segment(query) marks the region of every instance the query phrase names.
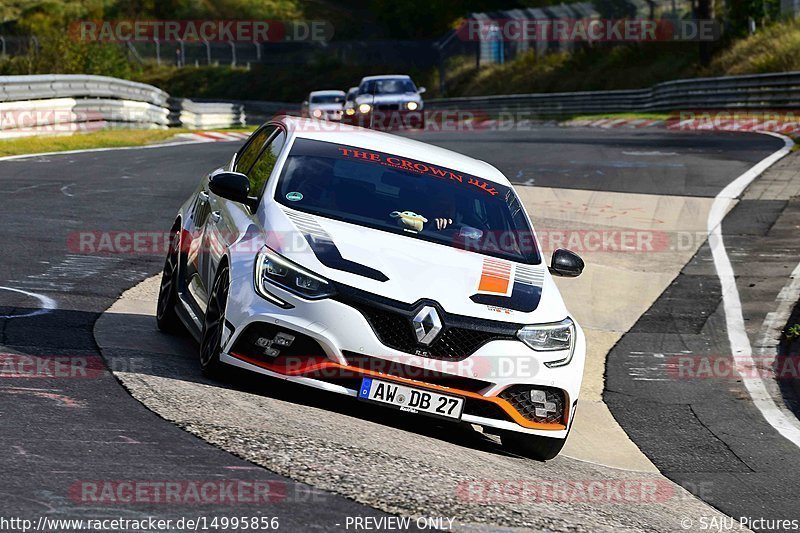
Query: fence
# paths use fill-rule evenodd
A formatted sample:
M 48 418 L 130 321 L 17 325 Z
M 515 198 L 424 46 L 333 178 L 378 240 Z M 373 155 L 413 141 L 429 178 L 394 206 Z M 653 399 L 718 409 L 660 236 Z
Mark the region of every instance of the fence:
M 150 85 L 108 77 L 85 75 L 35 75 L 31 76 L 0 76 L 0 136 L 5 138 L 50 133 L 68 133 L 110 127 L 166 128 L 176 126 L 194 129 L 242 126 L 246 121 L 243 105 L 227 103 L 198 103 L 183 99 L 171 99 L 167 93 Z
M 682 110 L 737 109 L 745 110 L 800 109 L 800 72 L 690 79 L 665 82 L 648 89 L 562 93 L 549 93 L 451 98 L 430 100 L 425 103 L 428 110 L 457 109 L 491 114 L 508 113 L 525 113 L 531 116 L 552 117 L 597 113 L 630 112 L 658 112 Z

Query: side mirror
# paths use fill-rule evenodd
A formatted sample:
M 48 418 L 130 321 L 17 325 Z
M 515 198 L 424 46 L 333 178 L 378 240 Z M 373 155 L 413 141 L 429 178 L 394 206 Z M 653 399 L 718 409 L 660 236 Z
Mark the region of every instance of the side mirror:
M 551 260 L 551 265 L 549 268 L 550 273 L 557 276 L 566 277 L 576 277 L 580 275 L 584 267 L 584 261 L 578 255 L 571 251 L 566 249 L 557 249 L 553 254 Z
M 209 178 L 209 190 L 216 195 L 229 200 L 240 203 L 249 204 L 250 183 L 248 177 L 241 173 L 235 172 L 219 171 L 212 174 Z
M 417 94 L 422 94 L 426 92 L 426 88 L 424 87 L 419 87 L 417 92 L 419 93 Z
M 308 106 L 309 102 L 306 100 L 302 102 L 302 106 Z

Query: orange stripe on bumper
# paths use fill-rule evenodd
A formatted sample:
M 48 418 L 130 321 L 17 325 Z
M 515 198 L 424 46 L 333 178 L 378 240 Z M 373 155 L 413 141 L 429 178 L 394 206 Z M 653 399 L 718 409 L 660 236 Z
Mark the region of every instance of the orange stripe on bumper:
M 490 402 L 497 405 L 512 418 L 512 420 L 521 426 L 530 429 L 555 431 L 567 429 L 564 424 L 550 424 L 531 421 L 525 418 L 507 401 L 498 397 L 486 397 L 474 392 L 455 388 L 451 388 L 401 377 L 388 375 L 375 371 L 348 365 L 343 365 L 329 360 L 321 361 L 312 361 L 307 365 L 289 369 L 285 366 L 272 364 L 235 353 L 229 355 L 248 363 L 283 375 L 294 377 L 309 377 L 313 379 L 319 379 L 309 375 L 322 370 L 334 369 L 339 371 L 352 373 L 352 377 L 372 377 L 450 394 L 454 394 L 482 401 Z M 565 407 L 565 419 L 569 411 L 568 403 Z

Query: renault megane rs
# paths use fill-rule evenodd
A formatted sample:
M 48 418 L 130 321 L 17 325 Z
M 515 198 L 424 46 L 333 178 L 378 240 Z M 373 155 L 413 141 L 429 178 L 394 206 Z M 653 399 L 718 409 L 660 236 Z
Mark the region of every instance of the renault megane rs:
M 549 459 L 559 454 L 574 419 L 586 351 L 584 334 L 563 303 L 552 276 L 578 276 L 584 267 L 580 257 L 567 250 L 555 250 L 547 268 L 529 217 L 509 181 L 494 166 L 438 147 L 376 131 L 297 118 L 282 117 L 259 128 L 225 166 L 205 176 L 175 217 L 156 310 L 159 329 L 172 332 L 185 325 L 200 343 L 200 366 L 205 373 L 218 376 L 228 365 L 349 396 L 405 412 L 482 426 L 485 432 L 499 435 L 505 447 L 530 458 Z

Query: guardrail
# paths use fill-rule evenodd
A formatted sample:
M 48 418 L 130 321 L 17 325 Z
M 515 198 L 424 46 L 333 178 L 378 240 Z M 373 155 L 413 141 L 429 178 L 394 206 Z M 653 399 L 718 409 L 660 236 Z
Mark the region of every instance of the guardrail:
M 157 106 L 164 107 L 168 97 L 167 93 L 153 86 L 141 83 L 104 76 L 84 75 L 30 75 L 26 76 L 0 76 L 0 102 L 69 97 L 78 98 L 109 98 L 134 101 L 147 102 Z
M 689 79 L 660 83 L 648 89 L 559 93 L 545 93 L 435 99 L 426 101 L 426 107 L 433 110 L 454 109 L 495 113 L 505 112 L 528 113 L 534 116 L 548 117 L 581 114 L 622 112 L 656 112 L 707 109 L 771 110 L 800 108 L 800 72 Z
M 170 112 L 169 117 L 170 126 L 194 129 L 239 127 L 246 125 L 246 118 L 244 106 L 240 104 L 224 102 L 196 102 L 189 99 L 179 98 L 170 98 L 168 103 Z
M 229 103 L 196 103 L 189 100 L 170 98 L 166 92 L 151 85 L 109 77 L 88 75 L 32 75 L 28 76 L 0 76 L 0 137 L 13 137 L 51 133 L 68 133 L 111 126 L 118 127 L 163 128 L 174 126 L 192 129 L 201 128 L 236 127 L 244 125 L 246 120 L 243 106 Z

